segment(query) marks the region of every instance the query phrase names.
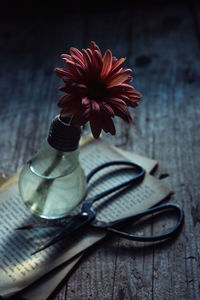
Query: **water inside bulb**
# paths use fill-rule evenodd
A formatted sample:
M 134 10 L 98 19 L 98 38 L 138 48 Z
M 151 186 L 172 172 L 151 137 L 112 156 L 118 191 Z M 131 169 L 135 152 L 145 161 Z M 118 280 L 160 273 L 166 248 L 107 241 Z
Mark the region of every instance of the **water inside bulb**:
M 22 169 L 19 180 L 19 190 L 25 204 L 30 210 L 34 214 L 46 219 L 56 219 L 64 217 L 70 214 L 70 213 L 84 198 L 87 192 L 87 185 L 85 176 L 78 159 L 79 149 L 69 152 L 64 152 L 58 151 L 49 145 L 46 140 L 39 151 Z

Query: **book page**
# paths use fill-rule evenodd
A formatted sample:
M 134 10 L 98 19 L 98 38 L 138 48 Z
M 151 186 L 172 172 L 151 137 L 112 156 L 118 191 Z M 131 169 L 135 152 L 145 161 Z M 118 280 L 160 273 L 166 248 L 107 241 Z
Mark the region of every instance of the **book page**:
M 39 245 L 58 229 L 47 229 L 20 231 L 16 231 L 15 228 L 33 222 L 37 222 L 37 218 L 33 217 L 25 207 L 19 195 L 17 185 L 15 184 L 0 193 L 0 218 L 1 222 L 0 243 L 1 262 L 0 295 L 10 295 L 26 287 L 39 278 L 73 257 L 105 236 L 105 234 L 92 230 L 85 233 L 83 237 L 82 233 L 69 241 L 62 241 L 55 245 L 33 256 L 29 256 Z M 141 184 L 113 201 L 109 201 L 109 196 L 106 200 L 106 205 L 102 205 L 102 200 L 97 204 L 99 213 L 97 218 L 105 220 L 114 220 L 123 216 L 135 213 L 147 208 L 155 204 L 167 196 L 170 191 L 158 180 L 147 174 L 142 184 Z M 112 148 L 100 141 L 96 141 L 82 148 L 80 155 L 81 162 L 86 174 L 92 169 L 98 165 L 107 161 L 114 160 L 121 160 L 125 158 Z M 115 178 L 111 175 L 106 181 L 99 180 L 98 186 L 91 182 L 90 196 L 101 191 L 126 178 L 127 172 L 123 172 Z
M 86 174 L 88 174 L 90 170 L 101 164 L 105 162 L 122 159 L 123 160 L 129 160 L 136 163 L 140 165 L 149 173 L 157 166 L 157 161 L 137 154 L 136 153 L 127 151 L 107 144 L 98 138 L 97 140 L 92 140 L 83 147 L 80 152 L 80 160 Z M 92 152 L 92 162 L 90 159 L 90 155 Z
M 117 152 L 127 159 L 133 161 L 142 166 L 145 168 L 146 172 L 152 173 L 152 172 L 158 165 L 157 161 L 140 155 L 123 149 L 117 147 L 113 147 Z
M 18 296 L 25 300 L 44 300 L 48 298 L 54 291 L 56 288 L 64 279 L 80 259 L 82 256 L 82 254 L 78 255 L 80 256 L 74 258 L 68 262 L 62 264 L 58 267 L 41 278 L 20 292 L 16 295 Z

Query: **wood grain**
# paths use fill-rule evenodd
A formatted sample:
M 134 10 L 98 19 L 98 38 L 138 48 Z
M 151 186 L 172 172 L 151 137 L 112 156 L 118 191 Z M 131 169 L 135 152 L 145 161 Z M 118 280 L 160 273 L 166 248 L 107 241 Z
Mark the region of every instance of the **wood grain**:
M 116 118 L 117 133 L 115 137 L 103 135 L 107 142 L 155 159 L 159 162 L 159 168 L 155 174 L 173 189 L 174 193 L 170 200 L 181 205 L 185 212 L 185 223 L 181 234 L 172 242 L 151 246 L 115 238 L 109 238 L 99 245 L 92 248 L 58 290 L 52 296 L 52 300 L 94 300 L 147 300 L 151 299 L 158 300 L 200 299 L 200 245 L 200 206 L 199 202 L 200 162 L 199 150 L 200 146 L 200 84 L 200 7 L 197 0 L 193 2 L 181 1 L 157 1 L 137 2 L 125 1 L 124 5 L 120 4 L 106 7 L 106 3 L 97 8 L 92 5 L 82 10 L 71 10 L 60 15 L 56 14 L 52 16 L 8 17 L 1 19 L 0 92 L 0 172 L 10 176 L 19 169 L 22 165 L 37 149 L 47 133 L 51 119 L 58 113 L 57 102 L 61 94 L 56 88 L 61 84 L 53 73 L 53 68 L 63 65 L 58 56 L 72 46 L 79 48 L 87 47 L 90 40 L 95 40 L 103 50 L 110 48 L 117 57 L 127 57 L 127 67 L 132 67 L 135 75 L 133 84 L 143 95 L 143 101 L 137 109 L 131 112 L 134 121 L 130 126 Z M 144 230 L 148 233 L 154 233 L 159 227 L 154 224 Z M 84 129 L 85 134 L 89 133 L 88 125 Z

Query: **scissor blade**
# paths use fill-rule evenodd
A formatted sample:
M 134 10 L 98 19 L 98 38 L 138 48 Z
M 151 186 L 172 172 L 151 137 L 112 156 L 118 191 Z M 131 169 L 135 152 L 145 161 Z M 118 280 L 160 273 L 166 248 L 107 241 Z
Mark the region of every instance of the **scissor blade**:
M 76 231 L 82 227 L 89 222 L 86 218 L 84 221 L 81 217 L 81 215 L 77 215 L 73 217 L 72 217 L 68 224 L 59 232 L 56 234 L 45 243 L 35 250 L 31 255 L 33 255 L 47 248 L 61 240 L 69 236 Z
M 64 238 L 64 234 L 65 234 L 67 233 L 63 231 L 65 230 L 62 231 L 59 233 L 55 235 L 45 243 L 38 248 L 33 252 L 30 254 L 33 255 L 49 247 L 57 242 L 63 238 Z
M 72 216 L 68 215 L 70 216 L 67 216 L 63 219 L 59 220 L 55 220 L 52 224 L 51 220 L 49 223 L 48 221 L 42 222 L 33 223 L 22 226 L 15 228 L 15 230 L 19 230 L 23 231 L 24 230 L 28 230 L 40 228 L 48 228 L 53 227 L 51 228 L 58 227 L 62 228 L 68 224 L 68 220 L 72 218 Z
M 42 228 L 48 228 L 53 227 L 51 228 L 58 227 L 62 228 L 63 226 L 63 224 L 56 223 L 51 225 L 52 224 L 41 223 L 37 223 L 35 224 L 30 224 L 23 226 L 15 228 L 15 230 L 21 230 L 19 231 L 28 230 Z

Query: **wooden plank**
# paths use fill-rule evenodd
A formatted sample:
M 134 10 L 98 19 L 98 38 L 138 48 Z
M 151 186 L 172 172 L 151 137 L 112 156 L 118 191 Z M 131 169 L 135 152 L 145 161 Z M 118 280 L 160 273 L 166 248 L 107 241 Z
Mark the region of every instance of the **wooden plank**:
M 145 10 L 139 10 L 134 18 L 133 31 L 133 52 L 136 57 L 137 74 L 136 79 L 144 95 L 144 101 L 140 108 L 140 113 L 137 120 L 141 136 L 139 135 L 137 140 L 143 138 L 143 143 L 146 147 L 145 154 L 154 157 L 160 162 L 161 170 L 167 170 L 171 176 L 166 180 L 176 192 L 172 200 L 183 205 L 187 214 L 186 221 L 183 233 L 173 244 L 163 247 L 153 248 L 151 254 L 153 258 L 153 266 L 152 286 L 149 281 L 150 270 L 142 272 L 139 266 L 144 264 L 145 260 L 137 257 L 138 265 L 136 269 L 140 275 L 135 278 L 136 293 L 132 294 L 139 299 L 149 299 L 150 295 L 144 293 L 149 289 L 145 286 L 150 284 L 152 289 L 152 299 L 199 299 L 199 293 L 198 287 L 199 281 L 199 273 L 198 266 L 195 260 L 198 256 L 196 241 L 199 241 L 199 232 L 194 228 L 191 215 L 191 200 L 186 190 L 190 189 L 194 205 L 198 207 L 198 197 L 195 191 L 191 191 L 190 187 L 194 187 L 194 178 L 198 172 L 194 164 L 198 150 L 195 146 L 189 147 L 185 145 L 194 145 L 194 141 L 200 138 L 191 134 L 191 126 L 196 133 L 199 127 L 199 89 L 196 79 L 199 75 L 199 55 L 198 42 L 195 37 L 192 18 L 186 5 L 173 5 L 165 5 L 163 9 L 149 5 Z M 120 260 L 119 270 L 116 274 L 121 274 L 125 263 Z M 192 231 L 195 238 L 188 245 L 187 240 Z M 191 72 L 195 73 L 194 81 L 190 79 Z M 194 59 L 197 63 L 195 66 L 191 64 Z M 116 277 L 116 282 L 120 280 L 120 277 Z M 130 272 L 126 279 L 130 279 Z M 191 121 L 195 117 L 195 123 Z

